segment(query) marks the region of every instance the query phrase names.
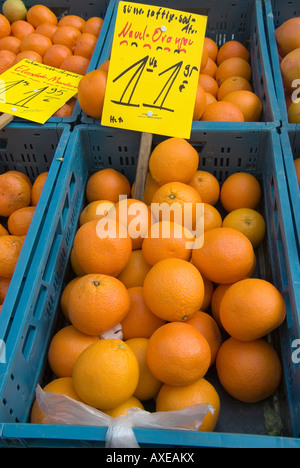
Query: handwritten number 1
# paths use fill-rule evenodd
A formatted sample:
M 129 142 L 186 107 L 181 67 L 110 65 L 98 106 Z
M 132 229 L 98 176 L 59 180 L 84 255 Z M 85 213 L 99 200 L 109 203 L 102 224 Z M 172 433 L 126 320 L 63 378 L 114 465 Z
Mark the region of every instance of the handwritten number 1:
M 136 69 L 133 75 L 130 79 L 123 92 L 119 101 L 113 100 L 111 101 L 117 104 L 129 106 L 139 107 L 139 104 L 134 104 L 131 102 L 134 92 L 149 58 L 149 56 L 147 56 L 135 63 L 128 68 L 115 78 L 113 81 L 114 82 L 121 78 L 124 75 L 136 67 Z M 135 77 L 136 77 L 136 80 L 134 84 L 133 83 L 133 88 L 127 101 L 126 102 L 123 100 L 127 90 L 128 90 Z

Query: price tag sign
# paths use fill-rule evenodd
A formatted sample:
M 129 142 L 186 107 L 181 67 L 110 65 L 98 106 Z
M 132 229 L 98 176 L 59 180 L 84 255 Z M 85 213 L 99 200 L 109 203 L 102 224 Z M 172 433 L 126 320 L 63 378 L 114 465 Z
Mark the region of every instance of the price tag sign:
M 39 123 L 43 124 L 66 102 L 77 93 L 79 81 L 83 77 L 77 74 L 52 67 L 26 59 L 24 59 L 0 75 L 0 112 L 6 113 Z
M 130 2 L 121 1 L 118 8 L 109 68 L 108 77 L 101 123 L 108 126 L 158 134 L 186 138 L 190 137 L 203 46 L 207 21 L 207 17 L 171 9 Z

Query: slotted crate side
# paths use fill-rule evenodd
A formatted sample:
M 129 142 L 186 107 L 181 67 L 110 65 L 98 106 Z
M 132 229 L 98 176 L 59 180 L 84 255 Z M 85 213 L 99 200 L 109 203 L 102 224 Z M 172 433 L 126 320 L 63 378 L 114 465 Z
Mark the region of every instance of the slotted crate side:
M 108 31 L 114 7 L 115 0 L 97 0 L 86 2 L 82 2 L 79 0 L 45 0 L 43 4 L 52 10 L 59 20 L 62 16 L 69 15 L 78 15 L 86 20 L 95 16 L 100 17 L 104 20 L 90 63 L 88 70 L 92 70 L 100 55 L 105 38 Z M 79 118 L 81 110 L 77 101 L 70 117 L 50 117 L 46 123 L 56 124 L 61 123 L 72 125 L 76 123 Z M 28 9 L 34 5 L 41 4 L 40 0 L 24 0 L 24 3 Z M 25 119 L 15 117 L 14 122 L 27 123 Z M 0 0 L 0 6 L 2 11 L 2 6 L 5 0 Z
M 59 312 L 59 297 L 68 271 L 70 252 L 84 198 L 84 188 L 89 175 L 103 167 L 114 167 L 126 175 L 132 184 L 135 176 L 141 134 L 94 126 L 78 125 L 72 132 L 42 231 L 23 290 L 23 296 L 29 295 L 29 303 L 25 309 L 20 304 L 15 314 L 26 316 L 18 327 L 15 321 L 9 336 L 10 346 L 14 347 L 14 359 L 1 377 L 2 385 L 0 395 L 0 422 L 2 426 L 1 446 L 56 447 L 65 446 L 86 447 L 104 447 L 106 428 L 76 426 L 36 425 L 27 423 L 37 383 L 45 384 L 46 353 Z M 263 212 L 266 217 L 268 237 L 268 258 L 274 283 L 283 293 L 287 307 L 287 323 L 279 329 L 279 349 L 283 359 L 284 375 L 282 394 L 278 402 L 283 412 L 283 432 L 275 436 L 267 436 L 264 424 L 264 402 L 257 405 L 246 405 L 229 398 L 220 387 L 222 412 L 214 433 L 206 434 L 183 431 L 166 431 L 134 429 L 140 446 L 175 446 L 246 447 L 250 446 L 275 447 L 300 446 L 299 409 L 297 382 L 300 373 L 295 366 L 286 370 L 290 363 L 292 331 L 299 330 L 299 317 L 295 286 L 293 282 L 295 275 L 289 256 L 294 253 L 295 241 L 291 227 L 291 215 L 287 201 L 288 196 L 278 135 L 274 130 L 261 131 L 242 132 L 235 130 L 192 132 L 191 141 L 199 153 L 200 165 L 216 175 L 221 183 L 229 174 L 238 170 L 245 170 L 258 177 L 263 186 L 264 195 Z M 266 277 L 270 276 L 269 268 L 265 264 L 265 249 L 259 252 L 258 267 Z M 153 146 L 163 138 L 154 136 Z M 40 247 L 45 244 L 44 250 L 40 253 Z
M 45 125 L 44 127 L 26 126 L 22 124 L 13 124 L 1 131 L 0 138 L 0 172 L 2 173 L 8 170 L 16 170 L 21 171 L 28 175 L 33 182 L 40 173 L 49 172 L 28 231 L 12 278 L 1 310 L 0 327 L 1 343 L 5 343 L 5 356 L 1 355 L 0 374 L 5 375 L 14 358 L 14 348 L 17 343 L 9 342 L 10 331 L 13 326 L 22 328 L 26 306 L 30 307 L 30 298 L 26 295 L 22 295 L 25 281 L 32 267 L 31 263 L 32 255 L 36 251 L 40 238 L 42 228 L 48 213 L 48 210 L 56 180 L 61 166 L 60 156 L 64 153 L 70 134 L 70 126 L 65 124 L 55 125 Z M 42 243 L 39 248 L 39 256 L 45 247 Z M 23 313 L 16 314 L 16 309 L 23 308 Z
M 238 2 L 233 3 L 229 1 L 222 2 L 218 0 L 202 1 L 190 0 L 186 2 L 179 0 L 163 1 L 163 6 L 208 16 L 206 34 L 217 42 L 220 47 L 224 42 L 234 39 L 241 41 L 251 51 L 252 77 L 252 85 L 254 91 L 262 101 L 263 107 L 263 114 L 260 122 L 233 123 L 240 130 L 260 128 L 266 124 L 275 126 L 279 125 L 280 115 L 279 108 L 277 103 L 266 39 L 263 14 L 262 0 Z M 109 59 L 112 45 L 118 4 L 117 0 L 111 24 L 98 61 L 98 67 Z M 192 121 L 192 131 L 214 128 L 216 122 Z M 99 122 L 82 111 L 81 123 L 94 124 Z M 230 130 L 232 126 L 232 122 L 223 122 L 223 128 Z M 157 5 L 161 2 L 151 1 L 150 5 Z M 145 2 L 134 1 L 133 3 L 145 3 Z
M 295 17 L 300 16 L 300 6 L 298 0 L 293 0 L 286 2 L 282 0 L 264 0 L 264 10 L 266 34 L 268 41 L 268 45 L 272 72 L 280 116 L 281 122 L 289 127 L 291 125 L 288 120 L 285 96 L 281 73 L 276 40 L 275 37 L 275 29 L 289 19 Z

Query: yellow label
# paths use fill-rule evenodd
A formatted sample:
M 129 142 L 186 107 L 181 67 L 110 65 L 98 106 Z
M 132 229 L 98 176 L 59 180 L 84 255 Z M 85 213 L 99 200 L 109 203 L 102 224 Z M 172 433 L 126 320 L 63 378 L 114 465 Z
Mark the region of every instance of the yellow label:
M 0 78 L 0 112 L 6 113 L 39 123 L 44 123 L 66 102 L 77 93 L 79 81 L 83 77 L 77 74 L 52 67 L 26 59 L 24 59 L 3 73 Z
M 202 53 L 207 21 L 208 17 L 166 8 L 121 1 L 118 8 L 109 68 L 108 78 L 101 122 L 103 125 L 169 136 L 175 136 L 185 138 L 190 137 Z

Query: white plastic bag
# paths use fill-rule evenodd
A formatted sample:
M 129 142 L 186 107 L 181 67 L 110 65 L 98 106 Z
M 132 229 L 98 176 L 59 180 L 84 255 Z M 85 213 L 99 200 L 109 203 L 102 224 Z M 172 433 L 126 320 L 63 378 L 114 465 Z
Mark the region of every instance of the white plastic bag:
M 36 398 L 38 406 L 45 415 L 43 423 L 50 424 L 82 425 L 87 426 L 107 426 L 106 443 L 106 448 L 139 448 L 133 429 L 133 428 L 194 430 L 198 431 L 206 414 L 209 412 L 214 413 L 214 408 L 208 404 L 197 404 L 178 411 L 156 412 L 152 413 L 138 408 L 132 408 L 128 410 L 126 415 L 113 418 L 97 409 L 80 402 L 73 400 L 65 395 L 48 392 L 43 391 L 39 385 L 36 387 Z

